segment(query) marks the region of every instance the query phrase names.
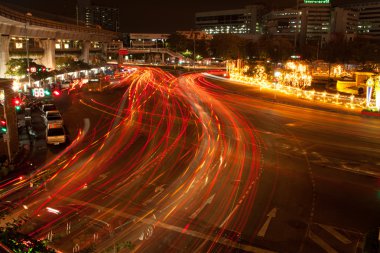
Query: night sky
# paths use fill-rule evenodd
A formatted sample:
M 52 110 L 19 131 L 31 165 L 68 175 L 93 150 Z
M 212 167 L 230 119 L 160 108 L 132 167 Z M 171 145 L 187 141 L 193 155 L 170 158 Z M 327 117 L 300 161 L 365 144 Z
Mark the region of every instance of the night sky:
M 194 14 L 198 11 L 206 11 L 243 8 L 246 5 L 257 3 L 259 1 L 251 0 L 187 0 L 188 4 L 186 4 L 186 0 L 95 0 L 91 0 L 94 5 L 108 6 L 120 8 L 120 31 L 123 32 L 170 33 L 179 30 L 189 30 L 194 27 Z M 33 10 L 37 10 L 65 16 L 75 18 L 75 10 L 76 0 L 62 0 L 58 1 L 54 0 L 0 0 L 0 3 L 9 3 L 27 8 L 27 11 L 33 12 Z M 297 0 L 268 0 L 260 2 L 266 3 L 269 8 L 279 8 L 295 6 Z M 361 0 L 357 0 L 354 2 L 361 2 Z

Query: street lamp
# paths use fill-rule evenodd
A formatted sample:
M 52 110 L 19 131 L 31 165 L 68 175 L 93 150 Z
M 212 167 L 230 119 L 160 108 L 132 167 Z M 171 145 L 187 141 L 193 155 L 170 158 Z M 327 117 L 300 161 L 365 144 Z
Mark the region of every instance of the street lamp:
M 294 42 L 294 54 L 296 54 L 297 50 L 297 41 L 298 37 L 299 23 L 299 0 L 295 0 L 297 1 L 296 9 L 297 9 L 296 17 L 295 32 L 294 30 L 295 35 Z
M 26 43 L 27 65 L 27 69 L 29 70 L 30 67 L 29 56 L 29 40 L 27 30 L 27 26 L 29 26 L 29 20 L 27 20 L 25 24 L 25 31 Z M 29 71 L 28 72 L 28 83 L 29 87 L 31 86 L 30 71 Z M 33 15 L 29 12 L 27 14 L 26 12 L 27 19 Z
M 195 46 L 195 32 L 193 35 L 193 67 L 195 68 L 196 59 Z

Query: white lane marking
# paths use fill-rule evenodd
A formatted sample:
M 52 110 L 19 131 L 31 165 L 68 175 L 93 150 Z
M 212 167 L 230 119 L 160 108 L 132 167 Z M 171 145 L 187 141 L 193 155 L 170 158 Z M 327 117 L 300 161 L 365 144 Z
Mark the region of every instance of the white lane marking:
M 312 154 L 315 158 L 316 159 L 311 159 L 312 163 L 328 163 L 331 161 L 324 156 L 318 153 L 313 151 L 312 153 L 311 151 L 311 156 Z
M 330 226 L 324 225 L 319 224 L 319 226 L 325 230 L 333 236 L 340 241 L 345 244 L 349 244 L 353 242 L 347 238 L 347 237 L 340 233 L 334 228 Z
M 201 206 L 201 207 L 196 210 L 189 218 L 192 219 L 196 218 L 203 209 L 209 204 L 211 204 L 215 195 L 214 193 L 213 195 L 206 200 Z
M 276 217 L 277 212 L 277 208 L 274 208 L 268 213 L 266 221 L 259 231 L 257 236 L 264 237 L 269 227 L 269 225 L 272 219 Z
M 230 240 L 224 239 L 218 239 L 213 236 L 192 230 L 185 230 L 182 228 L 173 225 L 165 224 L 167 223 L 158 222 L 157 226 L 173 231 L 175 231 L 179 233 L 184 234 L 201 239 L 216 242 L 220 244 L 238 249 L 241 249 L 248 252 L 261 253 L 276 253 L 273 251 L 267 250 L 249 245 L 245 244 L 237 243 Z
M 184 230 L 183 227 L 179 227 L 174 225 L 172 225 L 156 220 L 156 216 L 153 214 L 153 219 L 149 218 L 142 219 L 136 216 L 129 214 L 124 211 L 120 211 L 102 206 L 92 203 L 85 202 L 80 200 L 69 197 L 57 195 L 57 196 L 62 198 L 70 203 L 86 204 L 86 205 L 100 210 L 100 209 L 107 213 L 112 211 L 116 215 L 122 217 L 135 219 L 139 219 L 139 223 L 140 222 L 150 225 L 153 223 L 155 226 L 176 232 L 194 237 L 201 239 L 219 243 L 220 244 L 250 252 L 259 253 L 276 253 L 276 252 L 252 246 L 252 245 L 245 244 L 233 242 L 230 240 L 225 239 L 221 239 L 211 235 L 196 231 L 187 229 L 188 230 Z M 231 215 L 235 212 L 233 211 Z
M 225 227 L 224 226 L 229 220 L 235 212 L 236 212 L 240 205 L 238 205 L 240 204 L 236 205 L 234 209 L 232 211 L 227 217 L 219 226 L 219 228 Z
M 339 253 L 328 244 L 324 241 L 323 242 L 322 238 L 315 234 L 310 230 L 309 230 L 308 234 L 310 239 L 323 249 L 328 253 Z
M 162 186 L 159 186 L 155 188 L 155 192 L 156 194 L 151 197 L 152 198 L 146 200 L 146 201 L 143 202 L 144 207 L 145 206 L 151 202 L 164 191 L 164 187 L 163 186 L 165 185 L 160 185 Z

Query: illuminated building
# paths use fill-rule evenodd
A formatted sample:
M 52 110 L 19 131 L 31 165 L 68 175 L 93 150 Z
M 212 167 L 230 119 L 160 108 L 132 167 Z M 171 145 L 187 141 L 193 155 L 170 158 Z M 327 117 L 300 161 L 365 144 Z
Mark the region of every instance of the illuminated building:
M 198 30 L 202 30 L 209 34 L 231 33 L 236 34 L 261 34 L 261 19 L 264 9 L 264 5 L 249 5 L 242 9 L 238 9 L 217 11 L 203 12 L 199 12 L 195 14 L 195 24 Z
M 357 31 L 359 35 L 366 35 L 371 36 L 375 38 L 380 38 L 380 1 L 365 1 L 367 2 L 355 3 L 351 3 L 341 4 L 342 7 L 356 11 L 359 13 Z
M 165 43 L 168 38 L 169 38 L 170 34 L 145 33 L 128 33 L 130 34 L 125 34 L 125 44 L 132 48 L 154 48 L 156 47 L 161 48 L 165 47 Z
M 103 6 L 98 6 L 92 5 L 90 0 L 78 0 L 77 5 L 77 16 L 78 22 L 83 22 L 87 26 L 99 26 L 103 29 L 113 31 L 119 31 L 119 9 L 111 7 Z
M 85 10 L 85 19 L 86 25 L 98 25 L 103 29 L 113 31 L 119 31 L 119 9 L 117 8 L 106 7 L 100 6 L 88 6 Z
M 188 39 L 203 40 L 212 40 L 213 38 L 213 36 L 203 31 L 178 31 L 175 33 L 177 33 L 184 36 Z
M 298 23 L 298 33 L 301 25 L 300 17 L 297 17 L 297 9 L 284 9 L 286 10 L 273 11 L 263 16 L 263 32 L 268 35 L 277 36 L 288 36 L 295 37 L 294 33 L 296 32 L 297 26 L 296 24 Z
M 329 34 L 331 18 L 331 5 L 329 0 L 300 0 L 298 5 L 299 9 L 302 13 L 301 21 L 302 25 L 301 28 L 301 42 L 306 41 L 318 41 L 319 44 L 325 42 Z
M 354 10 L 342 8 L 343 7 L 335 7 L 332 12 L 331 21 L 331 31 L 329 31 L 333 34 L 340 34 L 344 35 L 346 40 L 352 40 L 355 34 L 356 36 L 359 19 L 359 12 Z

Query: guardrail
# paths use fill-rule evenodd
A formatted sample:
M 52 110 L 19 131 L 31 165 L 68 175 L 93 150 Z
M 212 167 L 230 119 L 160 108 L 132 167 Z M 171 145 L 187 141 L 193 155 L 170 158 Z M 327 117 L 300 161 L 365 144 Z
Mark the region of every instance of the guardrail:
M 178 53 L 166 48 L 127 48 L 128 52 L 135 53 L 166 53 L 174 57 L 179 58 L 185 58 L 184 56 L 179 53 Z
M 30 25 L 32 25 L 62 30 L 89 33 L 94 34 L 98 34 L 112 37 L 116 38 L 118 35 L 118 33 L 113 31 L 103 30 L 100 28 L 94 28 L 76 25 L 61 23 L 62 22 L 53 21 L 21 13 L 13 10 L 7 7 L 0 5 L 0 16 L 19 22 L 24 23 Z
M 299 98 L 305 99 L 311 101 L 316 101 L 324 103 L 332 104 L 340 106 L 351 109 L 364 109 L 367 107 L 366 102 L 366 98 L 360 97 L 356 97 L 353 95 L 346 95 L 338 93 L 334 94 L 326 92 L 320 92 L 313 90 L 304 90 L 300 88 L 284 85 L 277 83 L 273 83 L 266 80 L 258 80 L 254 78 L 250 77 L 242 76 L 238 76 L 231 74 L 231 80 L 240 82 L 254 86 L 258 86 L 261 89 L 267 89 L 272 91 Z M 370 104 L 370 107 L 376 107 L 373 99 Z

